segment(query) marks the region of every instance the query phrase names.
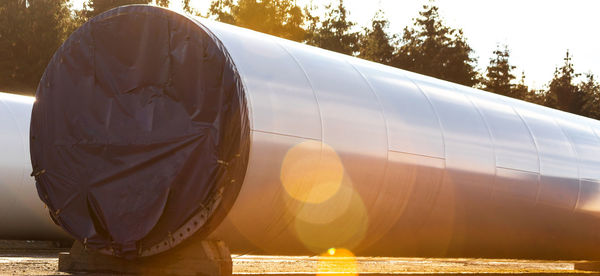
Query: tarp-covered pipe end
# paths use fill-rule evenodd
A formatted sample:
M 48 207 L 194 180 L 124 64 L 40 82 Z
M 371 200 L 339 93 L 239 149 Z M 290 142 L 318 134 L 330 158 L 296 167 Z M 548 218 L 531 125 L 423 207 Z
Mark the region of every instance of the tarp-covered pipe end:
M 130 258 L 153 255 L 165 251 L 192 236 L 207 236 L 219 224 L 233 204 L 244 178 L 249 150 L 249 122 L 244 87 L 229 54 L 218 39 L 198 21 L 162 8 L 134 5 L 116 8 L 93 18 L 73 33 L 54 55 L 39 84 L 31 119 L 31 158 L 39 196 L 46 203 L 55 222 L 87 247 L 109 254 Z

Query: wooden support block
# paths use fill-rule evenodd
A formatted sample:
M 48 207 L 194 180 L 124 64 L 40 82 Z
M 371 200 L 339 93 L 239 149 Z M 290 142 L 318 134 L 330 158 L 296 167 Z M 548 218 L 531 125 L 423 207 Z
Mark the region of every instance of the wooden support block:
M 164 253 L 158 255 L 132 260 L 109 256 L 85 249 L 81 243 L 75 242 L 69 253 L 61 253 L 59 256 L 59 271 L 64 272 L 84 272 L 128 274 L 159 275 L 204 275 L 208 276 L 219 275 L 232 275 L 232 261 L 230 253 L 224 242 L 205 240 L 200 241 L 192 240 L 184 243 Z
M 583 262 L 575 262 L 574 265 L 574 269 L 576 270 L 587 271 L 591 271 L 600 272 L 600 261 L 585 261 Z

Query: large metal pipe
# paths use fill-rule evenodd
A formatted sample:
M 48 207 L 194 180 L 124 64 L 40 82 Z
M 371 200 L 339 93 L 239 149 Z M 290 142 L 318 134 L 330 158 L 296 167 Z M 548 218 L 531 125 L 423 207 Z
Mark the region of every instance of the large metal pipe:
M 34 180 L 31 176 L 31 164 L 29 152 L 29 123 L 31 115 L 31 109 L 35 98 L 4 93 L 0 93 L 0 143 L 2 147 L 0 151 L 0 219 L 2 223 L 0 227 L 0 236 L 5 239 L 66 239 L 70 238 L 59 227 L 54 224 L 48 215 L 48 210 L 38 198 Z
M 225 24 L 188 17 L 155 7 L 132 6 L 117 8 L 91 20 L 73 34 L 55 54 L 40 83 L 32 119 L 32 158 L 40 194 L 58 223 L 80 241 L 109 254 L 147 256 L 163 251 L 192 236 L 224 239 L 235 252 L 283 254 L 319 253 L 331 247 L 345 247 L 358 254 L 390 255 L 597 258 L 600 235 L 600 125 L 598 121 L 300 44 Z M 204 137 L 204 125 L 214 142 L 179 144 L 177 137 Z M 189 172 L 212 172 L 216 177 L 200 177 Z M 201 200 L 191 201 L 183 195 L 197 194 Z M 7 220 L 0 228 L 2 234 L 11 224 Z M 188 150 L 189 144 L 204 151 Z

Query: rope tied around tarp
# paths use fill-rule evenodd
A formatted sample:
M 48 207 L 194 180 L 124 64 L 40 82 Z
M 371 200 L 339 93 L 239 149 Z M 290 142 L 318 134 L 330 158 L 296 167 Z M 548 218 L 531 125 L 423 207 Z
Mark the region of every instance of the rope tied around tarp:
M 29 175 L 36 178 L 41 175 L 47 172 L 46 171 L 45 169 L 44 169 L 40 169 L 42 170 L 35 170 Z

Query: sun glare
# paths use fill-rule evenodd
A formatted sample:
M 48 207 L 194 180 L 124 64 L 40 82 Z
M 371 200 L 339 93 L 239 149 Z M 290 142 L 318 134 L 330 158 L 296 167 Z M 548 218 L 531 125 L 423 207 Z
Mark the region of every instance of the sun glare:
M 327 252 L 323 253 L 319 258 L 317 265 L 317 275 L 358 275 L 358 263 L 356 258 L 354 254 L 349 250 L 342 248 L 330 248 Z

